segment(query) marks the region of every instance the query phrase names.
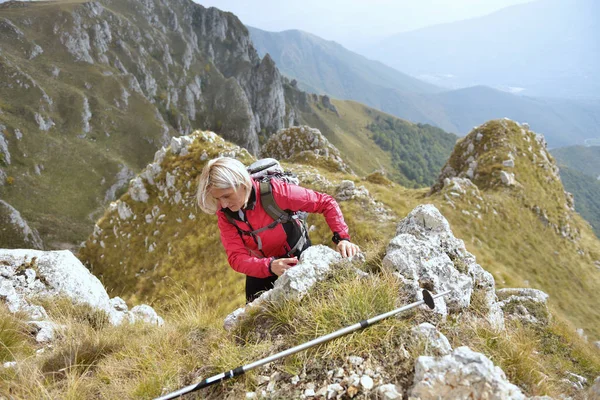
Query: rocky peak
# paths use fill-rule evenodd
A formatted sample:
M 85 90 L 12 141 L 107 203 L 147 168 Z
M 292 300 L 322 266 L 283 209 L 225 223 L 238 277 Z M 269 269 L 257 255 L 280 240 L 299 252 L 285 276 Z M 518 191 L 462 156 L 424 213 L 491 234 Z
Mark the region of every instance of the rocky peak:
M 436 184 L 432 186 L 430 194 L 448 190 L 456 193 L 465 192 L 464 188 L 473 187 L 476 197 L 481 200 L 479 191 L 503 191 L 522 200 L 525 207 L 536 213 L 542 222 L 563 236 L 574 239 L 579 236 L 578 230 L 570 225 L 574 212 L 573 196 L 564 190 L 559 174 L 559 170 L 553 158 L 548 151 L 546 142 L 543 136 L 530 130 L 528 124 L 520 124 L 505 118 L 501 120 L 493 120 L 473 129 L 469 134 L 457 143 L 452 154 L 443 169 Z
M 46 226 L 52 220 L 77 222 L 79 231 L 89 229 L 87 216 L 99 212 L 118 190 L 124 189 L 121 170 L 140 171 L 160 147 L 169 145 L 171 137 L 190 134 L 197 129 L 210 129 L 254 154 L 259 152 L 259 134 L 266 137 L 295 122 L 292 102 L 286 103 L 283 79 L 270 56 L 260 59 L 252 44 L 247 30 L 235 15 L 212 8 L 206 8 L 190 0 L 99 0 L 83 2 L 32 2 L 23 7 L 14 2 L 0 18 L 0 96 L 3 100 L 0 112 L 0 185 L 15 178 L 15 186 L 5 185 L 6 193 L 2 198 L 19 210 L 32 208 L 21 199 L 36 197 L 35 189 L 45 185 L 40 183 L 40 165 L 45 165 L 43 177 L 49 182 L 60 181 L 56 171 L 78 171 L 78 179 L 95 183 L 86 189 L 87 194 L 58 189 L 55 194 L 43 193 L 54 203 L 73 202 L 51 217 L 33 207 L 33 216 L 28 216 L 29 223 L 41 232 L 56 231 L 44 239 L 50 248 L 59 243 L 72 242 L 63 232 L 73 232 L 73 226 Z M 81 157 L 63 157 L 64 151 L 44 151 L 60 142 L 65 152 L 79 154 Z M 84 160 L 97 159 L 95 165 L 80 166 Z M 75 234 L 81 241 L 88 232 Z M 77 209 L 77 216 L 68 213 Z
M 301 126 L 283 129 L 279 131 L 269 139 L 262 148 L 262 154 L 267 157 L 291 161 L 299 161 L 305 163 L 315 164 L 326 167 L 331 170 L 336 171 L 340 171 L 352 173 L 350 167 L 343 161 L 339 150 L 329 142 L 327 138 L 317 129 L 306 126 Z

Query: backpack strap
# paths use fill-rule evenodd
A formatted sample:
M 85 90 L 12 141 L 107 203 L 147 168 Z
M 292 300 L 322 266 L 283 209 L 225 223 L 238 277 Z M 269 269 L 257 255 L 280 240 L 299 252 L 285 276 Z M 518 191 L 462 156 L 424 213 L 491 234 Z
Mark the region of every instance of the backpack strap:
M 274 221 L 268 225 L 259 229 L 248 231 L 240 228 L 236 222 L 229 214 L 225 213 L 228 221 L 235 226 L 240 236 L 251 236 L 257 245 L 260 252 L 262 253 L 262 242 L 258 233 L 274 228 L 279 224 L 287 223 L 298 218 L 300 222 L 294 221 L 294 227 L 299 230 L 299 239 L 289 252 L 283 257 L 288 257 L 305 246 L 308 240 L 308 234 L 304 220 L 300 219 L 298 215 L 282 210 L 277 204 L 274 198 L 270 180 L 260 181 L 260 193 L 261 203 L 265 211 Z
M 279 207 L 275 201 L 273 194 L 270 180 L 260 181 L 260 193 L 261 203 L 268 215 L 276 221 L 283 223 L 288 222 L 292 218 L 290 213 L 284 211 Z

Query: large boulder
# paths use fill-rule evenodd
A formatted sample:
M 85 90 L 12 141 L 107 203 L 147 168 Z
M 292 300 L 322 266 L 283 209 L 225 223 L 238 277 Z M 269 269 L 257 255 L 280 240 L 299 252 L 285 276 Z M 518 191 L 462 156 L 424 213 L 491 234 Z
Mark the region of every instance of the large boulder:
M 279 130 L 275 135 L 271 136 L 262 148 L 262 152 L 263 156 L 305 163 L 309 161 L 313 164 L 319 164 L 332 170 L 352 173 L 352 169 L 342 160 L 340 151 L 333 145 L 328 140 L 319 130 L 308 126 L 300 126 L 298 127 L 292 127 Z
M 501 330 L 504 326 L 503 312 L 497 304 L 494 277 L 477 264 L 474 256 L 467 251 L 463 241 L 454 237 L 448 222 L 434 205 L 419 205 L 404 219 L 397 226 L 396 235 L 389 244 L 383 262 L 384 267 L 396 272 L 411 292 L 418 296 L 419 288 L 425 288 L 435 293 L 451 290 L 449 295 L 435 299 L 436 312 L 444 316 L 449 312 L 458 312 L 469 307 L 474 289 L 481 291 L 487 313 L 486 318 L 496 328 Z
M 86 304 L 95 309 L 105 311 L 111 323 L 117 325 L 124 321 L 132 321 L 141 320 L 150 321 L 159 325 L 163 324 L 162 318 L 154 315 L 148 310 L 149 306 L 144 306 L 140 313 L 149 317 L 142 317 L 138 311 L 128 311 L 127 306 L 123 300 L 116 298 L 111 300 L 101 282 L 85 268 L 81 262 L 68 250 L 58 251 L 14 250 L 0 249 L 0 299 L 4 301 L 11 312 L 24 312 L 31 320 L 42 321 L 48 318 L 46 311 L 40 306 L 30 303 L 31 298 L 38 297 L 66 296 L 76 303 Z M 48 324 L 38 324 L 35 326 L 47 328 Z

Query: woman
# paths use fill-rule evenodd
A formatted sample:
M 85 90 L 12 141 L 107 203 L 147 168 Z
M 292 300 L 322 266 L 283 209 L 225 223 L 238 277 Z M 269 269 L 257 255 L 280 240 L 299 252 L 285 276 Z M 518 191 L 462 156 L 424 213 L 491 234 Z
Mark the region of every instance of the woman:
M 230 266 L 235 270 L 246 275 L 246 300 L 251 303 L 262 291 L 271 289 L 276 279 L 289 269 L 296 265 L 301 252 L 310 246 L 310 241 L 301 242 L 302 246 L 295 246 L 301 238 L 296 233 L 299 222 L 296 218 L 283 223 L 275 223 L 273 218 L 264 209 L 260 194 L 260 183 L 251 178 L 245 166 L 237 160 L 226 157 L 220 157 L 208 162 L 201 173 L 197 195 L 197 203 L 203 211 L 210 214 L 217 214 L 222 243 L 226 251 Z M 351 242 L 347 227 L 340 209 L 333 197 L 273 178 L 270 182 L 274 201 L 282 210 L 299 211 L 323 214 L 334 235 L 333 240 L 336 244 L 337 251 L 344 257 L 350 257 L 359 253 L 359 247 Z

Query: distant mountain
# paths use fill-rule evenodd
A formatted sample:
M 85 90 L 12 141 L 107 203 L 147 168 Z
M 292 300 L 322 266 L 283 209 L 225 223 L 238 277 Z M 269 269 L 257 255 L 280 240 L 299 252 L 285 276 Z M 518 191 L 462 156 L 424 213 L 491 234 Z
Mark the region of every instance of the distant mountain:
M 542 0 L 509 7 L 484 17 L 435 26 L 395 35 L 364 49 L 364 54 L 420 78 L 427 78 L 432 82 L 453 87 L 463 87 L 481 84 L 518 91 L 528 95 L 555 97 L 577 97 L 600 98 L 600 32 L 600 3 L 595 0 Z
M 412 185 L 429 184 L 449 154 L 456 136 L 405 122 L 396 122 L 395 127 L 416 136 L 408 149 L 421 155 L 432 142 L 440 150 L 427 162 L 417 157 L 412 165 L 400 172 L 392 161 L 395 151 L 383 150 L 370 139 L 373 133 L 366 128 L 374 119 L 362 112 L 350 123 L 343 104 L 338 113 L 328 98 L 302 92 L 281 75 L 270 57 L 259 57 L 244 26 L 235 15 L 204 7 L 189 0 L 102 0 L 96 1 L 72 0 L 52 2 L 8 2 L 0 5 L 0 199 L 7 204 L 0 208 L 0 247 L 22 247 L 38 231 L 44 249 L 75 248 L 93 229 L 93 224 L 105 207 L 122 194 L 131 178 L 152 161 L 157 149 L 179 141 L 178 136 L 199 128 L 211 130 L 255 154 L 270 135 L 287 126 L 309 124 L 321 129 L 340 150 L 350 149 L 360 155 L 351 167 L 358 173 L 366 175 L 384 167 L 391 178 Z M 365 149 L 378 156 L 371 159 L 364 157 Z
M 254 45 L 259 55 L 264 56 L 267 52 L 274 59 L 280 71 L 286 75 L 295 77 L 306 89 L 329 94 L 339 99 L 353 99 L 359 96 L 376 101 L 384 97 L 384 93 L 392 89 L 412 93 L 433 93 L 441 91 L 442 89 L 409 76 L 385 65 L 377 61 L 373 61 L 348 50 L 336 42 L 328 41 L 309 33 L 297 30 L 289 30 L 277 33 L 269 32 L 248 26 L 249 32 Z
M 286 76 L 298 80 L 298 86 L 320 93 L 324 93 L 337 98 L 354 100 L 410 121 L 430 124 L 451 132 L 466 134 L 474 127 L 492 119 L 507 117 L 520 122 L 528 122 L 533 129 L 544 134 L 551 148 L 581 143 L 588 138 L 600 136 L 600 100 L 566 100 L 518 96 L 483 86 L 440 92 L 438 88 L 424 84 L 390 68 L 352 52 L 337 44 L 300 31 L 288 31 L 275 33 L 249 28 L 250 35 L 259 55 L 264 57 L 268 53 Z

